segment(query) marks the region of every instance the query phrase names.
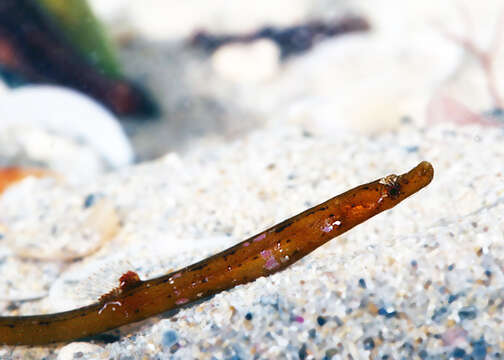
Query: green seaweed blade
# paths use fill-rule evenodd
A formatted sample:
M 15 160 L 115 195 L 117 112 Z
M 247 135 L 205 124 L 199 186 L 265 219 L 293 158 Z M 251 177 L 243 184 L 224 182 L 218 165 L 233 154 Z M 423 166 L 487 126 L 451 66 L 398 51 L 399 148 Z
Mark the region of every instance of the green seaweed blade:
M 37 0 L 42 9 L 61 30 L 63 36 L 86 58 L 95 66 L 99 68 L 105 74 L 114 77 L 121 77 L 121 69 L 116 54 L 116 49 L 108 37 L 103 26 L 93 13 L 86 0 Z

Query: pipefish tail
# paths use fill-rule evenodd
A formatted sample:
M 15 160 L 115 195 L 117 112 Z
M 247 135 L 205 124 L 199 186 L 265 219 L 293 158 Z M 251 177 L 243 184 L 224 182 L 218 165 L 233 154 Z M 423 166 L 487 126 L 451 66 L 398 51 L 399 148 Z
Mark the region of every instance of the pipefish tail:
M 393 207 L 431 182 L 434 172 L 432 165 L 427 162 L 422 162 L 409 172 L 401 175 L 390 175 L 372 182 L 358 186 L 280 223 L 215 255 L 179 270 L 160 277 L 145 281 L 140 280 L 137 274 L 131 271 L 121 275 L 119 287 L 102 296 L 97 303 L 69 311 L 45 315 L 0 317 L 0 343 L 10 345 L 38 345 L 70 341 L 94 335 L 174 309 L 217 293 L 271 274 L 286 268 L 328 241 L 381 212 Z

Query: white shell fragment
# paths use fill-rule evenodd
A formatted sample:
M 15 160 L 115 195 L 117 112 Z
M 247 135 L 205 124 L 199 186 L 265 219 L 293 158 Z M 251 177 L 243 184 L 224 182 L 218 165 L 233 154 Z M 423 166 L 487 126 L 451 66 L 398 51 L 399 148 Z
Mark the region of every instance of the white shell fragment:
M 133 162 L 133 149 L 114 115 L 90 97 L 71 89 L 52 85 L 30 85 L 13 90 L 0 96 L 0 132 L 11 127 L 25 127 L 38 129 L 70 139 L 77 143 L 86 143 L 93 149 L 112 167 L 120 167 Z
M 119 219 L 112 204 L 105 198 L 99 198 L 93 203 L 86 204 L 86 198 L 74 189 L 62 186 L 51 180 L 27 179 L 17 186 L 10 189 L 0 198 L 0 221 L 6 229 L 5 234 L 5 241 L 16 254 L 23 258 L 29 258 L 51 260 L 69 260 L 82 257 L 93 253 L 117 233 L 119 226 Z

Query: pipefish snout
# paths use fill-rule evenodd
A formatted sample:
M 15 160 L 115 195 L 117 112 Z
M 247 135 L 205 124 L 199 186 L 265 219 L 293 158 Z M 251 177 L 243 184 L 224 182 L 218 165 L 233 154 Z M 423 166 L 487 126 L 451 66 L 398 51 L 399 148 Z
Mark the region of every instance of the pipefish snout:
M 214 294 L 277 272 L 289 266 L 326 242 L 385 210 L 393 207 L 431 182 L 434 172 L 432 165 L 424 161 L 405 174 L 388 176 L 356 187 L 286 220 L 213 256 L 179 270 L 151 280 L 141 281 L 135 272 L 126 272 L 120 279 L 120 286 L 100 298 L 99 302 L 75 310 L 45 315 L 0 317 L 0 343 L 11 345 L 37 345 L 68 341 L 90 336 L 170 310 L 174 309 Z

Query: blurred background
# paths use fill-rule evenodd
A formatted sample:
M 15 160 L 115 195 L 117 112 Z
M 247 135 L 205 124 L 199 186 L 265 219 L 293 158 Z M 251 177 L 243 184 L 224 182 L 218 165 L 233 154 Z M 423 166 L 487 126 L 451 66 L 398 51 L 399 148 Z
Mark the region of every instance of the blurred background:
M 501 126 L 504 84 L 503 5 L 497 0 L 472 1 L 464 0 L 409 2 L 390 0 L 372 2 L 357 0 L 290 0 L 242 2 L 223 1 L 121 0 L 1 0 L 0 8 L 0 165 L 17 170 L 13 177 L 50 171 L 81 180 L 138 162 L 156 159 L 170 152 L 184 152 L 202 142 L 230 141 L 260 127 L 299 124 L 309 134 L 330 133 L 337 137 L 353 131 L 366 136 L 395 129 L 406 121 L 428 126 L 435 123 L 449 121 L 461 125 L 478 123 L 487 126 Z

